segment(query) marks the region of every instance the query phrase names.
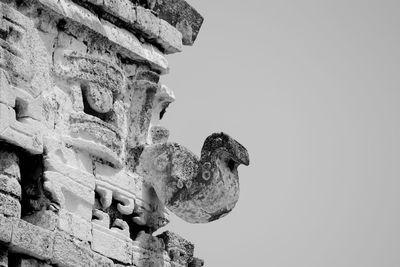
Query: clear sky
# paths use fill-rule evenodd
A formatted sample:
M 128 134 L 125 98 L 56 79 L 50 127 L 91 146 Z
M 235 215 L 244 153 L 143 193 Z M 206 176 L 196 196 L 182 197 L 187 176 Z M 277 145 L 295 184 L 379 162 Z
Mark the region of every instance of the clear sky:
M 197 256 L 206 260 L 206 267 L 400 267 L 400 0 L 394 0 L 229 0 L 205 1 L 187 0 L 206 18 L 194 47 L 185 47 L 184 53 L 169 56 L 171 72 L 161 81 L 175 91 L 177 101 L 168 109 L 163 124 L 171 130 L 170 140 L 178 142 L 199 154 L 204 139 L 213 132 L 225 131 L 248 148 L 251 160 L 250 167 L 240 166 L 241 197 L 234 211 L 219 221 L 204 225 L 191 225 L 175 217 L 167 227 L 195 243 Z

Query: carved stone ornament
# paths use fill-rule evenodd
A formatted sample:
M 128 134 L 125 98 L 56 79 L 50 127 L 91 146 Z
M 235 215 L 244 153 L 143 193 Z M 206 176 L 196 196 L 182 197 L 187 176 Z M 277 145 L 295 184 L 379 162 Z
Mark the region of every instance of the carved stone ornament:
M 168 141 L 169 131 L 160 124 L 168 106 L 176 100 L 173 91 L 160 83 L 160 76 L 170 71 L 165 55 L 182 51 L 184 45 L 193 45 L 204 19 L 184 0 L 143 1 L 133 0 L 0 0 L 0 266 L 203 266 L 204 262 L 193 255 L 194 245 L 175 233 L 166 232 L 156 237 L 152 233 L 169 223 L 170 211 L 189 223 L 207 223 L 221 218 L 233 209 L 239 197 L 239 180 L 237 168 L 240 164 L 249 165 L 249 155 L 245 148 L 225 133 L 212 134 L 204 142 L 200 158 L 183 146 Z

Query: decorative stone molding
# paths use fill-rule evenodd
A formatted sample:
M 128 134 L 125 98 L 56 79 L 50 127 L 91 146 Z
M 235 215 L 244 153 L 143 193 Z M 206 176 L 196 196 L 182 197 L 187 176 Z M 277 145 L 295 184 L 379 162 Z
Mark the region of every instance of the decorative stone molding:
M 194 245 L 175 234 L 167 232 L 155 237 L 154 232 L 169 223 L 169 211 L 192 223 L 204 223 L 218 219 L 233 209 L 239 197 L 238 164 L 249 165 L 249 158 L 246 149 L 226 134 L 214 134 L 206 139 L 200 157 L 178 144 L 168 142 L 169 130 L 161 125 L 169 105 L 175 101 L 174 92 L 160 82 L 160 75 L 167 74 L 169 67 L 165 55 L 182 51 L 183 44 L 192 44 L 197 37 L 203 18 L 183 0 L 146 1 L 142 0 L 0 0 L 0 266 L 202 266 L 204 262 L 193 257 Z

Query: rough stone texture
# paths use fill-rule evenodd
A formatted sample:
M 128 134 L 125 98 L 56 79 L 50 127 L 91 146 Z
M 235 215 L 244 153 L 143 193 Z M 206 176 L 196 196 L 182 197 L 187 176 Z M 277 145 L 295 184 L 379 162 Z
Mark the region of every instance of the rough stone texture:
M 53 254 L 53 242 L 54 236 L 52 232 L 18 219 L 14 219 L 13 224 L 11 246 L 12 251 L 29 255 L 42 260 L 51 259 Z
M 164 241 L 165 247 L 172 262 L 183 265 L 193 262 L 193 257 L 194 245 L 176 234 L 171 232 L 167 231 L 158 236 Z
M 51 259 L 52 263 L 56 264 L 59 266 L 73 267 L 76 266 L 94 266 L 94 262 L 93 255 L 89 247 L 86 243 L 78 241 L 65 234 L 57 233 L 54 239 L 54 245 L 53 258 Z
M 175 143 L 156 144 L 145 148 L 141 155 L 139 167 L 137 169 L 138 173 L 151 182 L 160 200 L 173 212 L 178 216 L 187 221 L 193 223 L 203 223 L 216 220 L 224 216 L 232 210 L 239 198 L 239 181 L 237 167 L 241 164 L 249 165 L 249 157 L 245 148 L 233 139 L 224 133 L 210 135 L 204 143 L 200 159 L 187 149 Z
M 11 242 L 12 232 L 12 223 L 11 219 L 8 218 L 1 215 L 0 216 L 0 242 L 3 243 L 9 243 Z
M 23 217 L 23 221 L 24 220 L 32 224 L 40 227 L 47 230 L 54 231 L 57 227 L 59 219 L 58 215 L 53 211 L 49 210 L 42 210 L 37 212 Z
M 152 8 L 156 13 L 158 13 L 160 18 L 168 22 L 173 25 L 182 33 L 183 39 L 183 44 L 188 45 L 192 45 L 196 39 L 199 32 L 202 24 L 204 20 L 202 16 L 192 7 L 184 0 L 159 0 L 157 1 L 152 1 L 154 4 Z
M 93 227 L 93 238 L 92 247 L 93 251 L 97 252 L 105 256 L 123 263 L 128 264 L 132 264 L 132 245 L 129 241 L 121 239 L 113 234 L 113 232 L 108 229 L 102 229 L 98 227 Z
M 237 165 L 249 163 L 248 154 L 244 147 L 225 134 L 214 134 L 206 139 L 199 159 L 194 153 L 175 143 L 168 142 L 169 130 L 161 125 L 169 105 L 176 101 L 173 91 L 160 82 L 160 75 L 168 73 L 169 67 L 165 55 L 182 51 L 182 43 L 192 44 L 204 19 L 183 0 L 148 1 L 144 0 L 0 0 L 0 266 L 176 266 L 202 266 L 204 262 L 193 257 L 193 244 L 175 234 L 167 232 L 157 237 L 153 235 L 155 231 L 169 223 L 169 210 L 191 223 L 201 223 L 216 220 L 229 212 L 238 200 L 239 190 Z

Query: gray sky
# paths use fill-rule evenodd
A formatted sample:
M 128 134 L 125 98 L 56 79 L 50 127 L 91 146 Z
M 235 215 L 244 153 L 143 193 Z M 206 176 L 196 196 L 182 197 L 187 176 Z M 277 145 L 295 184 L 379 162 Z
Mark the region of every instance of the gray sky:
M 191 2 L 206 19 L 194 47 L 187 47 L 183 53 L 169 56 L 171 72 L 161 80 L 176 92 L 177 101 L 169 108 L 163 123 L 171 130 L 171 141 L 179 142 L 199 154 L 204 139 L 212 132 L 225 131 L 248 148 L 251 158 L 251 166 L 240 167 L 241 197 L 233 212 L 219 221 L 204 225 L 191 225 L 174 217 L 167 228 L 177 232 L 195 243 L 197 256 L 205 259 L 208 267 L 258 266 L 277 267 L 400 267 L 400 71 L 400 1 L 396 0 L 312 0 L 239 1 L 235 0 L 199 1 Z

